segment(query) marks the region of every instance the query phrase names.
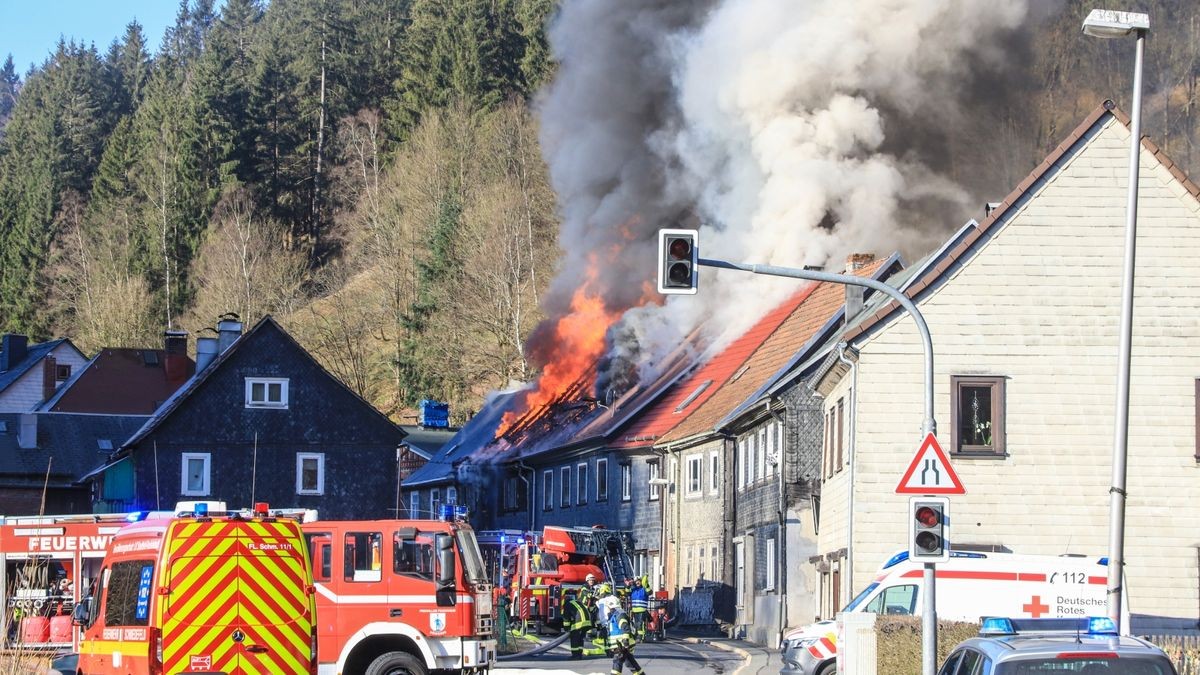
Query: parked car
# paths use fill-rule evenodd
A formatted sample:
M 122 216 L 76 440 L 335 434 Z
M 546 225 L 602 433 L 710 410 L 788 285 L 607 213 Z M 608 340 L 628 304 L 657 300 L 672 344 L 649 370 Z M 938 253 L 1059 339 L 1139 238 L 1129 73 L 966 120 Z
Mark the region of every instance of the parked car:
M 1044 673 L 1058 675 L 1178 675 L 1173 666 L 1162 650 L 1147 641 L 1134 637 L 1119 635 L 1114 622 L 1107 617 L 1073 619 L 1028 619 L 984 618 L 979 637 L 969 639 L 956 646 L 938 671 L 938 675 L 1039 675 Z

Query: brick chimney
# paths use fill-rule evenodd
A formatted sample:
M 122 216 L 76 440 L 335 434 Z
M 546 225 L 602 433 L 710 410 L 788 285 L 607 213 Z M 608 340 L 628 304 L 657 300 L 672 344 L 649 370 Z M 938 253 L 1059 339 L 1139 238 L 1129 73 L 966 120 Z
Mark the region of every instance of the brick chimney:
M 43 359 L 42 368 L 42 400 L 44 401 L 53 396 L 57 388 L 57 364 L 56 359 L 53 355 L 48 355 Z
M 864 306 L 864 298 L 865 290 L 863 286 L 845 285 L 845 305 L 844 318 L 848 321 L 861 312 Z M 864 268 L 875 260 L 875 255 L 868 253 L 855 253 L 848 256 L 846 262 L 846 273 L 851 274 Z
M 164 373 L 167 381 L 171 383 L 183 382 L 189 375 L 189 364 L 187 356 L 188 332 L 180 330 L 166 330 L 164 334 Z
M 27 355 L 28 340 L 26 336 L 18 334 L 4 334 L 0 339 L 0 373 L 9 370 L 23 361 Z
M 863 268 L 875 261 L 875 256 L 871 253 L 856 253 L 848 255 L 846 262 L 846 272 L 850 273 Z

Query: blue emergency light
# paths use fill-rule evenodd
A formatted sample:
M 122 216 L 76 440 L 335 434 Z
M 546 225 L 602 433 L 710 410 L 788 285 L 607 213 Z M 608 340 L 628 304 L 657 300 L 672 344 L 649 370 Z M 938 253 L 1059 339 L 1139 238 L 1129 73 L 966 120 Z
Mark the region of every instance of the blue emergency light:
M 197 517 L 206 517 L 208 514 L 208 504 L 204 502 L 200 502 L 194 505 L 194 515 Z
M 452 520 L 454 513 L 454 505 L 450 504 L 439 504 L 438 518 L 443 521 L 447 521 Z
M 456 505 L 454 511 L 455 517 L 457 520 L 461 520 L 465 521 L 469 515 L 468 507 L 464 505 Z

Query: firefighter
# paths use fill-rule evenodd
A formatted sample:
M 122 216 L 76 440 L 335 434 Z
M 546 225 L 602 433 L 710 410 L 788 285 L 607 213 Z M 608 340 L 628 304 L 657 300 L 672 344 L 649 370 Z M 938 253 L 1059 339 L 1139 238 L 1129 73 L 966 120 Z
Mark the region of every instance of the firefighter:
M 608 644 L 613 654 L 613 659 L 611 671 L 611 675 L 621 675 L 625 664 L 629 665 L 633 675 L 640 675 L 644 672 L 633 655 L 633 639 L 630 633 L 631 629 L 629 617 L 614 596 L 604 602 L 609 603 L 608 620 Z
M 586 587 L 582 590 L 596 600 L 600 599 L 598 595 L 597 579 L 596 575 L 592 573 L 588 573 L 585 578 Z
M 592 626 L 589 608 L 573 594 L 567 594 L 566 603 L 563 614 L 563 625 L 569 632 L 571 660 L 582 660 L 584 652 L 583 647 L 584 636 Z
M 631 615 L 631 622 L 638 640 L 642 640 L 645 634 L 645 629 L 648 616 L 648 594 L 641 577 L 635 577 L 632 581 L 633 587 L 630 593 Z

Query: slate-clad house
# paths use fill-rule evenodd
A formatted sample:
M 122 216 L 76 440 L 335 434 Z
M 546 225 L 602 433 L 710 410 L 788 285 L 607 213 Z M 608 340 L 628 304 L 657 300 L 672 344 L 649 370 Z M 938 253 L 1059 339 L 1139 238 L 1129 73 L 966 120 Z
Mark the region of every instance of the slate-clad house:
M 80 368 L 84 366 L 89 359 L 66 338 L 30 345 L 26 336 L 17 334 L 4 334 L 0 339 L 0 412 L 26 412 L 32 410 L 49 397 Z
M 277 507 L 314 508 L 326 519 L 391 517 L 396 506 L 400 469 L 398 448 L 405 435 L 399 427 L 328 373 L 269 316 L 241 336 L 241 323 L 227 318 L 218 325 L 219 338 L 200 338 L 197 345 L 197 373 L 127 439 L 104 467 L 87 478 L 97 485 L 98 512 L 167 508 L 181 500 L 223 500 L 231 507 L 246 507 L 257 501 Z

